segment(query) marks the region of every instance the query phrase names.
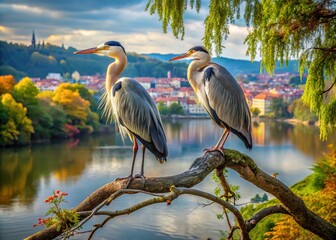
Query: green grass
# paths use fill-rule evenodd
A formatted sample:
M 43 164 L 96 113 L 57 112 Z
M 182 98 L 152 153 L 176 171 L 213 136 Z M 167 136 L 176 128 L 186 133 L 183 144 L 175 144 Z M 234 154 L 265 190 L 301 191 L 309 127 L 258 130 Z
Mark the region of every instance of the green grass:
M 312 174 L 308 176 L 304 179 L 296 183 L 292 186 L 290 187 L 292 191 L 296 194 L 300 196 L 310 195 L 315 193 L 315 192 L 319 191 L 324 188 L 318 184 L 320 178 L 319 174 L 315 173 L 312 173 Z

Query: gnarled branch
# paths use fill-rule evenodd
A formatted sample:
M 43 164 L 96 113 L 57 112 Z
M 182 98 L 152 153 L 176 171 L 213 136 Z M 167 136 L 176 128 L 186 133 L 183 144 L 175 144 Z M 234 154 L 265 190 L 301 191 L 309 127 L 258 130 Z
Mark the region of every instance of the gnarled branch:
M 239 173 L 241 177 L 250 182 L 279 199 L 283 207 L 294 219 L 300 226 L 310 231 L 323 238 L 332 240 L 336 235 L 336 227 L 319 217 L 307 208 L 301 198 L 297 196 L 287 187 L 283 183 L 264 172 L 260 169 L 251 158 L 234 150 L 225 149 L 225 159 L 219 152 L 209 153 L 195 160 L 189 170 L 177 175 L 164 177 L 147 177 L 144 185 L 141 179 L 136 179 L 130 183 L 129 188 L 142 190 L 153 193 L 165 193 L 169 192 L 171 186 L 190 188 L 202 181 L 208 174 L 221 165 L 232 169 Z M 117 191 L 125 187 L 127 183 L 127 179 L 118 179 L 99 188 L 75 208 L 76 212 L 91 211 Z M 54 226 L 33 234 L 27 238 L 31 240 L 40 239 L 52 239 L 61 234 Z
M 247 230 L 248 232 L 252 230 L 262 219 L 272 214 L 279 213 L 285 214 L 289 214 L 287 210 L 282 206 L 280 205 L 275 205 L 277 206 L 272 206 L 265 208 L 261 210 L 250 218 L 247 222 Z
M 237 208 L 231 204 L 224 200 L 211 194 L 198 190 L 194 189 L 184 188 L 177 188 L 174 186 L 170 187 L 171 192 L 165 195 L 154 194 L 155 198 L 148 199 L 132 206 L 124 209 L 111 212 L 112 211 L 97 211 L 102 207 L 98 206 L 94 211 L 79 212 L 80 215 L 87 217 L 82 221 L 85 222 L 89 219 L 94 215 L 108 215 L 100 224 L 96 224 L 89 237 L 89 240 L 97 230 L 102 227 L 111 219 L 117 216 L 129 214 L 140 209 L 148 206 L 153 204 L 165 202 L 169 204 L 175 199 L 179 196 L 185 194 L 192 195 L 204 198 L 209 200 L 220 205 L 224 208 L 229 210 L 236 217 L 239 227 L 242 231 L 243 239 L 246 240 L 250 240 L 246 224 L 241 214 Z M 141 190 L 125 189 L 121 189 L 115 193 L 108 199 L 104 202 L 106 206 L 110 202 L 123 194 L 143 193 L 153 195 L 153 194 L 149 192 L 145 192 Z M 76 227 L 70 231 L 74 231 L 77 227 Z

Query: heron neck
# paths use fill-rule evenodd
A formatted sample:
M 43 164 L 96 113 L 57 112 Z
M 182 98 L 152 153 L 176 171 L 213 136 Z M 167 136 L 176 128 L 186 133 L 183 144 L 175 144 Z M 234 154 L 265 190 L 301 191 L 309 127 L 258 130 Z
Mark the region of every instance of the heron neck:
M 107 70 L 106 77 L 106 87 L 105 85 L 106 91 L 109 95 L 111 91 L 111 89 L 115 83 L 116 83 L 119 78 L 120 75 L 124 69 L 127 63 L 127 56 L 125 55 L 121 55 L 117 57 L 112 57 L 116 60 L 114 62 L 109 65 Z
M 197 92 L 199 88 L 198 85 L 201 84 L 201 81 L 196 81 L 202 79 L 202 75 L 201 77 L 202 71 L 198 71 L 208 65 L 210 62 L 210 55 L 209 58 L 200 59 L 194 60 L 189 64 L 187 75 L 189 81 L 195 92 Z

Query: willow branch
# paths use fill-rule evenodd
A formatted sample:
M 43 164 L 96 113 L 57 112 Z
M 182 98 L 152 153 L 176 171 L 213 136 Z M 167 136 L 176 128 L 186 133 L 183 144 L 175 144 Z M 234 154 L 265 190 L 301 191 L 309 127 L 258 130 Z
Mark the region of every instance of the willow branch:
M 251 158 L 246 155 L 233 150 L 225 149 L 225 158 L 220 154 L 216 152 L 208 153 L 194 161 L 189 170 L 173 176 L 159 177 L 147 177 L 144 185 L 141 179 L 134 179 L 128 188 L 141 190 L 153 193 L 165 193 L 170 192 L 170 187 L 174 185 L 178 188 L 190 188 L 201 182 L 211 172 L 218 167 L 223 165 L 228 168 L 232 169 L 241 175 L 241 177 L 274 196 L 280 201 L 282 205 L 300 226 L 314 233 L 322 238 L 332 240 L 336 234 L 336 227 L 319 217 L 307 208 L 301 198 L 296 195 L 287 187 L 283 183 L 264 172 L 259 168 Z M 76 212 L 90 211 L 109 198 L 112 194 L 125 187 L 127 183 L 127 179 L 118 179 L 99 188 L 75 208 Z M 45 229 L 30 236 L 26 239 L 53 239 L 62 233 L 57 230 L 55 226 Z
M 336 80 L 333 84 L 332 82 L 332 85 L 327 89 L 323 91 L 322 90 L 322 94 L 327 93 L 333 88 L 336 83 Z

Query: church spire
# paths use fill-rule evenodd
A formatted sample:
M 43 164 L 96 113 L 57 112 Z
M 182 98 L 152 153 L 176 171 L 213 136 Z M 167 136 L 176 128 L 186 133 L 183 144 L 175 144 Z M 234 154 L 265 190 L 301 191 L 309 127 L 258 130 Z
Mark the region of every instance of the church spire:
M 33 48 L 36 48 L 36 42 L 34 30 L 33 30 L 31 43 Z

